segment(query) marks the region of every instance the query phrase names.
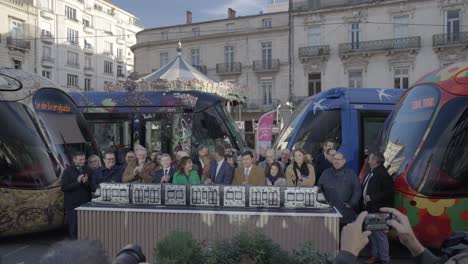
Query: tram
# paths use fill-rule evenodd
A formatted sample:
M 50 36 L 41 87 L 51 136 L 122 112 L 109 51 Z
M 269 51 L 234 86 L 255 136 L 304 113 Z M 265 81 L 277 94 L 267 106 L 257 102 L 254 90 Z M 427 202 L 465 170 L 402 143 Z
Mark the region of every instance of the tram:
M 332 139 L 339 144 L 339 150 L 347 156 L 347 166 L 352 168 L 357 174 L 364 161 L 366 150 L 377 150 L 379 134 L 386 119 L 389 115 L 400 97 L 404 91 L 400 89 L 354 88 L 333 88 L 306 99 L 302 103 L 294 113 L 289 123 L 280 134 L 274 148 L 280 150 L 286 148 L 290 149 L 299 148 L 305 149 L 307 153 L 314 155 L 321 151 L 321 143 L 328 139 Z
M 119 161 L 123 162 L 123 154 L 137 144 L 143 145 L 149 150 L 155 150 L 173 154 L 179 151 L 196 154 L 196 148 L 200 145 L 205 145 L 211 150 L 217 145 L 227 143 L 241 152 L 245 146 L 235 123 L 227 111 L 224 98 L 214 94 L 191 90 L 189 91 L 167 91 L 95 92 L 69 93 L 84 115 L 89 124 L 89 129 L 96 138 L 102 151 L 111 148 L 118 151 Z
M 88 153 L 99 153 L 97 146 L 86 127 L 85 120 L 70 97 L 64 92 L 56 88 L 55 84 L 44 78 L 18 70 L 6 68 L 0 68 L 0 216 L 0 237 L 49 230 L 63 226 L 65 222 L 63 199 L 63 193 L 60 188 L 61 176 L 64 170 L 71 162 L 71 152 L 80 151 Z
M 421 79 L 404 94 L 394 111 L 382 135 L 382 150 L 386 160 L 385 165 L 393 177 L 396 194 L 395 207 L 407 215 L 418 239 L 427 247 L 440 248 L 443 241 L 456 231 L 468 231 L 468 63 L 457 63 L 428 74 Z

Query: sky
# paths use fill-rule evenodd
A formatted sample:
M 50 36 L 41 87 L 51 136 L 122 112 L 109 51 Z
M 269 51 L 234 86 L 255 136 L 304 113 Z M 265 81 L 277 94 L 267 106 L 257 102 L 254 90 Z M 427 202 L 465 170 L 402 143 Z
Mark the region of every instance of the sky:
M 186 23 L 186 10 L 192 11 L 193 23 L 225 18 L 227 17 L 227 9 L 230 7 L 237 11 L 237 16 L 253 15 L 257 14 L 264 9 L 265 4 L 273 0 L 111 0 L 118 6 L 139 18 L 140 20 L 138 24 L 142 25 L 146 28 L 168 26 L 182 24 Z M 277 2 L 284 1 L 279 0 Z

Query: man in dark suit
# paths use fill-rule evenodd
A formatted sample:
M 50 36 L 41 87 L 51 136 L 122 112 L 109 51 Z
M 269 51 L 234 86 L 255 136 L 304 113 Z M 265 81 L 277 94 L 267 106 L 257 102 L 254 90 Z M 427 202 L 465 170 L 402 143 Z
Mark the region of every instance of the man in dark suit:
M 382 153 L 377 152 L 370 154 L 368 162 L 371 170 L 364 179 L 362 186 L 363 193 L 362 196 L 364 209 L 370 213 L 379 213 L 381 207 L 393 207 L 394 199 L 393 179 L 383 165 L 385 160 Z M 377 263 L 389 263 L 390 259 L 389 254 L 389 245 L 387 235 L 384 231 L 373 231 L 369 237 L 372 249 L 372 257 L 364 262 L 368 264 Z
M 318 182 L 323 172 L 333 166 L 332 162 L 330 162 L 327 158 L 327 151 L 330 149 L 336 149 L 336 143 L 332 140 L 326 140 L 322 145 L 322 151 L 317 155 L 313 158 L 313 162 L 315 171 L 316 178 L 316 182 Z
M 224 147 L 219 145 L 215 147 L 213 156 L 214 155 L 215 161 L 211 162 L 210 166 L 205 184 L 217 184 L 230 185 L 232 181 L 234 168 L 224 159 L 225 151 Z
M 172 178 L 176 171 L 175 169 L 171 167 L 171 158 L 169 154 L 163 154 L 161 159 L 161 163 L 162 169 L 158 170 L 156 173 L 155 179 L 154 179 L 153 183 L 158 183 L 156 184 L 165 183 L 172 183 Z
M 86 159 L 84 154 L 80 152 L 73 154 L 73 165 L 65 169 L 62 176 L 61 183 L 61 189 L 64 193 L 64 206 L 66 210 L 68 219 L 69 235 L 72 240 L 77 239 L 77 213 L 74 209 L 92 200 L 92 193 L 91 178 L 92 172 L 90 168 L 85 166 L 86 162 Z
M 99 168 L 94 171 L 92 179 L 92 188 L 94 192 L 99 186 L 99 184 L 103 183 L 122 182 L 122 175 L 124 170 L 124 166 L 116 165 L 116 157 L 114 151 L 107 151 L 104 155 L 104 166 Z

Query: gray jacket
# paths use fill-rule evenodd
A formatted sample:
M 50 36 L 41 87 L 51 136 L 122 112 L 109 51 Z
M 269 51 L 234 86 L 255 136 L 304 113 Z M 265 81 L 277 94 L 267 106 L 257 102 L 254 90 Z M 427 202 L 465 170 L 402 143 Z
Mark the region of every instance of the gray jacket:
M 356 214 L 354 208 L 358 207 L 360 199 L 362 193 L 360 183 L 357 175 L 351 169 L 345 168 L 338 170 L 332 167 L 333 168 L 326 169 L 322 174 L 319 180 L 318 185 L 322 190 L 329 204 L 336 207 L 343 217 L 339 220 L 341 224 L 346 224 L 355 220 Z

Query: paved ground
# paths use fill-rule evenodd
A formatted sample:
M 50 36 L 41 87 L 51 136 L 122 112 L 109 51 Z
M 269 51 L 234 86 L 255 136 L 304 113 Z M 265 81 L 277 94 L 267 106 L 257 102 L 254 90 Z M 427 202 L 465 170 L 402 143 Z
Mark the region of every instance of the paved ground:
M 56 230 L 58 231 L 53 231 L 29 235 L 13 237 L 1 239 L 0 244 L 0 248 L 1 264 L 36 264 L 41 257 L 53 243 L 67 239 L 67 234 L 65 230 Z M 408 264 L 413 263 L 409 257 L 410 255 L 406 249 L 398 243 L 391 243 L 391 249 L 392 263 L 399 264 Z M 362 257 L 361 262 L 365 259 Z

